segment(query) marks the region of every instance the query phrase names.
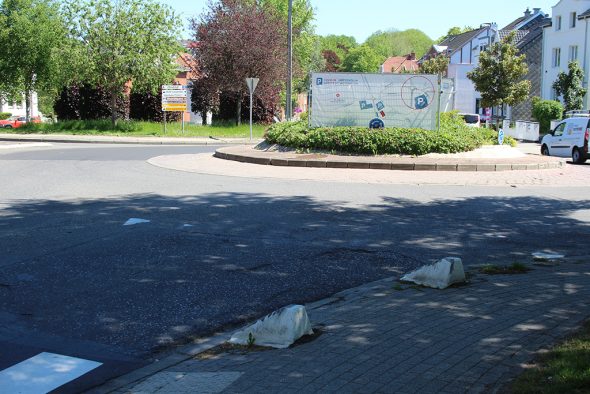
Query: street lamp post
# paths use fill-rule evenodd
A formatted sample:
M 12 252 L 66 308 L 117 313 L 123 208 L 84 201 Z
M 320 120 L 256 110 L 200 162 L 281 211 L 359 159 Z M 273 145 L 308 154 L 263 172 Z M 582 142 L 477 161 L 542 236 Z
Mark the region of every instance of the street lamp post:
M 286 105 L 286 119 L 291 121 L 292 115 L 292 101 L 291 97 L 292 95 L 292 67 L 293 59 L 292 36 L 292 0 L 288 0 L 288 77 L 287 82 Z

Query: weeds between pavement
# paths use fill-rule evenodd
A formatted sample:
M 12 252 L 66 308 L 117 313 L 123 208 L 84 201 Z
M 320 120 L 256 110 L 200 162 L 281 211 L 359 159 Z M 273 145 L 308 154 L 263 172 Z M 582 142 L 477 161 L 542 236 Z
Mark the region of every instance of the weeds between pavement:
M 515 274 L 522 274 L 527 272 L 531 270 L 529 267 L 522 263 L 514 263 L 509 266 L 501 266 L 490 264 L 484 266 L 479 269 L 480 273 L 488 275 Z

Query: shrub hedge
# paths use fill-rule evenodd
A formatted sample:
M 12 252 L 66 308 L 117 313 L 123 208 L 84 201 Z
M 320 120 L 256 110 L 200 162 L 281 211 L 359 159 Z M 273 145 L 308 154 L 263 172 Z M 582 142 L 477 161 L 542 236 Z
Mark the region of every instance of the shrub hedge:
M 12 116 L 12 114 L 7 112 L 0 112 L 0 120 L 4 120 L 10 118 L 8 117 Z
M 267 142 L 293 148 L 326 150 L 345 153 L 366 154 L 390 154 L 421 155 L 429 153 L 453 153 L 469 151 L 485 145 L 497 144 L 497 133 L 493 130 L 481 128 L 474 128 L 466 126 L 461 117 L 455 113 L 443 113 L 441 117 L 441 131 L 432 131 L 421 129 L 398 128 L 372 129 L 357 127 L 331 127 L 309 128 L 306 121 L 278 123 L 269 128 L 265 136 Z M 508 136 L 503 143 L 515 146 L 517 142 Z

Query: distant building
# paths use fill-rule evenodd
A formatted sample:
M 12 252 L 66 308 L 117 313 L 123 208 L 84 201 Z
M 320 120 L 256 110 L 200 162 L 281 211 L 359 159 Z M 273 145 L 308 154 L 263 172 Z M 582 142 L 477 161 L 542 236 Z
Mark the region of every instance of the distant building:
M 380 69 L 381 73 L 417 73 L 419 70 L 419 64 L 416 58 L 415 53 L 411 53 L 403 56 L 391 57 L 386 60 L 382 65 Z
M 0 100 L 0 112 L 10 113 L 14 116 L 26 116 L 26 104 L 24 96 L 21 101 L 16 101 L 10 100 L 7 102 L 2 101 L 4 100 Z M 33 117 L 42 116 L 38 108 L 38 98 L 37 93 L 33 92 L 31 96 L 31 101 L 30 116 Z
M 557 95 L 552 86 L 556 80 L 560 71 L 568 72 L 568 65 L 570 61 L 577 61 L 584 70 L 584 87 L 589 89 L 590 57 L 590 26 L 589 22 L 590 16 L 590 0 L 562 0 L 552 8 L 552 17 L 543 28 L 543 60 L 542 99 L 556 99 Z M 588 94 L 584 101 L 584 109 L 589 110 Z
M 532 121 L 532 97 L 541 97 L 542 78 L 543 26 L 547 24 L 548 20 L 548 16 L 538 8 L 534 8 L 532 12 L 528 9 L 524 12 L 524 15 L 514 21 L 500 31 L 500 39 L 502 39 L 512 31 L 516 31 L 516 45 L 521 54 L 526 55 L 526 61 L 528 68 L 528 72 L 522 79 L 531 81 L 531 88 L 529 98 L 525 101 L 507 110 L 506 116 L 513 121 L 521 120 L 528 121 Z
M 457 35 L 447 37 L 439 45 L 433 45 L 420 62 L 442 55 L 449 57 L 448 78 L 452 78 L 455 82 L 454 108 L 460 112 L 480 114 L 485 120 L 485 109 L 481 104 L 481 94 L 476 90 L 472 81 L 466 75 L 479 65 L 479 58 L 482 52 L 489 49 L 492 44 L 499 42 L 512 32 L 516 34 L 515 43 L 522 53 L 526 54 L 530 72 L 524 77 L 531 80 L 533 86 L 532 93 L 539 95 L 540 91 L 541 70 L 540 66 L 542 39 L 542 27 L 546 22 L 546 16 L 540 9 L 536 8 L 532 12 L 527 9 L 523 15 L 502 29 L 494 23 L 481 24 L 480 28 Z M 521 120 L 530 119 L 531 105 L 529 101 L 514 108 L 514 113 Z M 511 108 L 507 108 L 503 116 L 510 117 Z

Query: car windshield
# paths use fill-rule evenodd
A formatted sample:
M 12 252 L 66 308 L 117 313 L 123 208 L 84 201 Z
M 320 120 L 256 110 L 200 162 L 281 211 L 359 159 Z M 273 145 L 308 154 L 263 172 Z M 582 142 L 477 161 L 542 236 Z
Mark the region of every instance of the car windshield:
M 479 122 L 479 116 L 477 115 L 461 115 L 466 123 L 469 124 L 475 124 Z

